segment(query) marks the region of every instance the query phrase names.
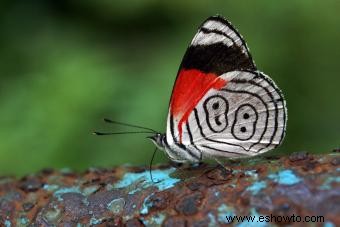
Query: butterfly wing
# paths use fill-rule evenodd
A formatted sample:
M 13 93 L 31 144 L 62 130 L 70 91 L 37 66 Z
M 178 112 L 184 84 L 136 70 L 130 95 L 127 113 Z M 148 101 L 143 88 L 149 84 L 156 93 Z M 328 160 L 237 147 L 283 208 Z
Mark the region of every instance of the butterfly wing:
M 213 89 L 208 91 L 196 106 L 193 112 L 189 117 L 184 135 L 189 134 L 193 137 L 188 145 L 194 144 L 197 149 L 201 150 L 204 156 L 224 157 L 241 156 L 245 155 L 250 156 L 265 152 L 274 148 L 280 144 L 284 138 L 286 125 L 287 116 L 284 98 L 280 90 L 270 78 L 261 72 L 243 71 L 233 71 L 219 76 L 228 82 L 224 87 L 218 90 Z
M 245 42 L 242 37 L 234 27 L 225 19 L 219 16 L 214 16 L 207 19 L 200 27 L 193 39 L 183 58 L 182 62 L 180 66 L 179 73 L 176 80 L 180 78 L 180 72 L 184 69 L 198 69 L 203 72 L 208 73 L 212 73 L 219 75 L 231 71 L 244 69 L 247 70 L 256 70 L 256 67 L 249 52 L 249 50 Z
M 209 137 L 218 138 L 223 141 L 231 139 L 229 134 L 232 126 L 237 127 L 238 123 L 227 122 L 227 119 L 232 119 L 232 113 L 223 114 L 218 117 L 213 114 L 204 115 L 205 112 L 204 101 L 215 95 L 225 89 L 229 89 L 234 83 L 229 81 L 249 76 L 248 80 L 252 80 L 252 77 L 245 72 L 256 75 L 256 68 L 248 49 L 242 37 L 232 25 L 222 17 L 216 16 L 207 19 L 200 27 L 185 54 L 181 63 L 171 97 L 167 125 L 167 133 L 166 137 L 169 144 L 176 144 L 171 148 L 178 152 L 189 147 L 193 147 L 200 152 L 206 151 L 210 152 L 211 149 L 205 148 L 209 144 L 217 145 L 215 140 L 210 141 Z M 221 96 L 225 98 L 228 106 L 232 110 L 233 105 L 241 104 L 243 99 L 251 99 L 246 95 L 232 95 L 230 91 L 227 97 L 224 92 Z M 216 124 L 225 124 L 225 128 L 216 130 L 204 131 L 213 128 L 208 125 L 215 120 Z M 264 75 L 262 77 L 268 79 L 273 90 L 277 91 L 281 95 L 275 84 Z M 244 153 L 253 148 L 245 146 Z M 217 149 L 227 149 L 222 145 Z M 224 119 L 222 116 L 226 115 L 231 117 Z M 255 88 L 247 87 L 246 90 L 256 89 Z M 235 97 L 237 103 L 233 104 Z M 198 122 L 195 115 L 198 115 Z M 270 89 L 268 85 L 265 89 Z M 233 141 L 236 145 L 238 141 Z M 266 138 L 265 134 L 262 138 Z

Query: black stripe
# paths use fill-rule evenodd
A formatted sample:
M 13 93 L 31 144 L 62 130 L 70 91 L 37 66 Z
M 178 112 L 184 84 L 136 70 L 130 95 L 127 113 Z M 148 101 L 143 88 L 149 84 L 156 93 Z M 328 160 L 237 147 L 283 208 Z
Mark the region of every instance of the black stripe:
M 164 142 L 164 146 L 168 148 L 168 150 L 171 150 L 166 137 L 165 135 L 163 142 Z
M 234 39 L 227 34 L 219 30 L 215 29 L 208 29 L 204 27 L 201 27 L 200 30 L 202 32 L 205 34 L 215 33 L 216 34 L 221 35 L 229 39 L 233 42 L 233 45 L 237 45 Z
M 165 135 L 164 144 L 168 149 L 167 150 L 167 151 L 172 153 L 173 155 L 177 157 L 178 156 L 177 152 L 172 149 L 171 148 L 168 143 L 166 136 Z M 169 128 L 172 130 L 172 127 Z M 171 123 L 170 121 L 170 125 L 171 127 Z
M 174 141 L 174 144 L 178 147 L 183 151 L 185 151 L 194 158 L 198 160 L 200 160 L 200 157 L 198 156 L 188 149 L 187 148 L 184 144 L 178 142 L 174 134 L 174 128 L 173 117 L 171 114 L 170 119 L 170 129 L 172 137 Z
M 249 150 L 254 146 L 258 144 L 259 144 L 259 143 L 262 139 L 267 130 L 269 114 L 269 111 L 267 103 L 258 95 L 254 93 L 246 91 L 242 91 L 232 90 L 224 88 L 225 89 L 222 89 L 223 91 L 235 93 L 244 93 L 255 96 L 256 97 L 262 102 L 266 109 L 267 116 L 263 133 L 262 134 L 257 143 L 252 143 L 254 144 L 249 147 Z M 257 150 L 259 151 L 255 151 L 258 152 L 262 149 Z
M 245 149 L 244 147 L 240 146 L 241 147 L 245 150 L 248 151 L 254 146 L 259 143 L 262 139 L 267 130 L 269 114 L 268 106 L 266 102 L 258 95 L 254 93 L 246 91 L 231 90 L 226 88 L 225 88 L 220 91 L 224 91 L 234 93 L 245 93 L 254 96 L 260 100 L 265 107 L 266 108 L 266 112 L 267 116 L 263 133 L 262 134 L 257 143 L 252 143 L 254 144 L 250 146 L 249 149 Z M 259 149 L 258 151 L 255 152 L 259 152 Z M 218 140 L 217 142 L 219 142 Z M 234 146 L 236 146 L 235 144 Z
M 286 123 L 287 125 L 286 118 L 287 113 L 286 108 L 286 106 L 284 101 L 284 97 L 282 92 L 273 81 L 272 79 L 258 71 L 254 72 L 249 70 L 243 70 L 250 73 L 256 73 L 256 76 L 253 78 L 261 78 L 263 79 L 273 87 L 279 96 L 280 97 L 280 101 L 282 101 L 283 107 L 283 114 L 284 126 L 281 135 L 280 142 L 275 147 L 279 146 L 281 143 L 284 137 L 286 128 Z
M 257 152 L 258 152 L 263 149 L 270 146 L 275 137 L 276 133 L 278 129 L 278 109 L 276 100 L 274 98 L 273 94 L 265 87 L 251 80 L 245 80 L 239 79 L 241 80 L 233 80 L 230 82 L 241 83 L 249 83 L 251 84 L 259 87 L 266 91 L 267 95 L 273 100 L 275 109 L 275 121 L 274 130 L 271 136 L 270 142 L 266 144 L 266 146 L 256 151 Z M 269 113 L 268 106 L 264 100 L 259 96 L 257 94 L 245 91 L 235 91 L 227 89 L 221 89 L 228 92 L 245 93 L 252 95 L 256 97 L 262 102 L 266 109 L 267 116 L 265 124 L 264 130 L 258 142 L 258 143 L 253 143 L 253 145 L 251 145 L 249 149 L 245 149 L 244 147 L 239 145 L 242 149 L 249 151 L 253 146 L 257 145 L 263 138 L 263 137 L 267 131 Z M 202 128 L 199 121 L 197 110 L 195 108 L 195 114 L 196 120 L 199 126 L 201 134 L 205 139 L 210 141 L 220 143 L 224 143 L 229 145 L 238 146 L 237 144 L 235 144 L 224 142 L 214 140 L 210 139 L 205 136 Z M 264 79 L 268 84 L 272 86 L 280 97 L 278 100 L 283 100 L 283 98 L 281 92 L 277 87 L 275 84 L 274 84 L 263 75 L 260 74 L 256 76 Z M 280 144 L 283 138 L 284 133 L 285 129 L 285 126 L 284 126 L 279 144 Z M 285 108 L 283 105 L 284 124 L 286 124 L 285 116 Z M 253 73 L 255 72 L 250 72 Z M 284 101 L 283 104 L 284 106 Z
M 267 82 L 274 87 L 276 91 L 280 97 L 280 101 L 282 101 L 283 109 L 283 120 L 284 124 L 280 140 L 279 142 L 275 147 L 279 146 L 281 144 L 285 134 L 286 126 L 287 122 L 286 121 L 286 114 L 287 116 L 285 101 L 284 102 L 284 97 L 281 90 L 276 86 L 275 85 L 273 81 L 262 75 Z
M 275 99 L 269 102 L 280 102 L 284 101 L 280 98 L 276 99 Z
M 280 140 L 278 145 L 276 145 L 276 147 L 280 145 L 285 135 L 286 129 L 287 120 L 286 119 L 287 111 L 284 100 L 283 103 L 283 115 L 284 121 L 283 132 L 282 132 Z
M 256 126 L 258 119 L 258 113 L 255 107 L 252 105 L 248 103 L 244 104 L 243 104 L 238 107 L 235 112 L 235 116 L 234 123 L 233 123 L 231 128 L 231 132 L 235 138 L 242 141 L 246 141 L 252 138 L 255 134 L 256 130 Z M 238 120 L 238 113 L 241 108 L 246 106 L 250 107 L 255 114 L 255 121 L 253 123 L 253 127 L 252 134 L 246 138 L 241 138 L 234 133 L 234 129 L 235 125 Z M 251 146 L 249 149 L 250 150 Z
M 275 121 L 274 130 L 269 143 L 265 146 L 267 147 L 262 148 L 257 151 L 258 152 L 265 148 L 270 146 L 275 137 L 278 127 L 278 111 L 277 102 L 275 102 L 274 98 L 271 92 L 265 87 L 259 84 L 252 80 L 241 79 L 237 80 L 234 79 L 229 82 L 239 83 L 243 84 L 248 83 L 255 86 L 259 87 L 266 91 L 267 94 L 273 101 L 275 109 Z M 272 86 L 275 90 L 278 94 L 279 93 L 276 88 L 275 86 Z M 251 149 L 255 144 L 248 148 Z M 267 83 L 270 85 L 272 84 Z
M 200 152 L 200 155 L 199 160 L 202 160 L 202 151 L 198 148 L 197 147 L 194 143 L 193 141 L 193 137 L 190 129 L 189 123 L 186 123 L 187 130 L 189 135 L 191 145 Z
M 256 68 L 256 67 L 253 60 L 245 41 L 242 36 L 234 26 L 228 20 L 221 16 L 217 15 L 218 16 L 213 16 L 209 17 L 206 21 L 203 22 L 202 27 L 206 22 L 211 21 L 215 21 L 220 22 L 225 25 L 234 32 L 236 33 L 236 34 L 240 39 L 242 43 L 242 44 L 246 49 L 248 53 L 249 58 L 253 64 L 254 68 Z
M 183 58 L 177 73 L 176 79 L 174 84 L 176 83 L 179 73 L 182 68 L 191 69 L 198 69 L 204 72 L 209 73 L 214 73 L 218 75 L 232 71 L 239 70 L 248 70 L 255 71 L 256 67 L 248 48 L 244 40 L 238 31 L 225 19 L 219 16 L 210 17 L 203 22 L 199 28 L 202 29 L 202 27 L 207 21 L 212 20 L 218 21 L 222 23 L 232 30 L 241 40 L 242 44 L 247 50 L 247 54 L 243 53 L 241 49 L 238 45 L 233 45 L 234 48 L 230 48 L 225 45 L 221 43 L 205 46 L 189 46 Z M 171 96 L 172 97 L 174 89 L 173 85 Z M 169 107 L 170 105 L 171 98 L 169 101 Z
M 202 147 L 203 147 L 217 151 L 225 153 L 230 153 L 240 155 L 247 155 L 245 153 L 241 153 L 228 151 L 215 148 L 208 146 L 203 144 Z
M 176 138 L 174 132 L 174 128 L 173 117 L 171 114 L 170 119 L 170 128 L 172 137 L 174 141 L 174 144 L 178 146 L 179 148 L 186 149 L 184 145 L 178 142 Z
M 227 128 L 228 124 L 227 114 L 229 110 L 229 104 L 226 98 L 220 95 L 213 95 L 206 98 L 206 99 L 203 104 L 203 109 L 205 113 L 206 117 L 206 121 L 208 126 L 210 130 L 216 133 L 219 133 L 223 131 Z M 223 116 L 224 114 L 224 121 L 226 122 L 224 127 L 218 130 L 214 129 L 212 126 L 210 120 L 209 122 L 210 117 L 210 113 L 207 105 L 210 100 L 214 99 L 216 98 L 220 98 L 225 104 L 225 110 Z M 218 125 L 219 119 L 215 117 L 215 124 Z M 219 117 L 223 114 L 221 114 L 216 117 Z
M 236 144 L 220 141 L 214 140 L 209 138 L 204 134 L 202 126 L 201 126 L 199 118 L 197 109 L 195 107 L 194 111 L 196 122 L 199 128 L 199 130 L 201 135 L 204 139 L 212 142 L 221 144 L 225 144 L 233 146 L 239 147 L 245 150 L 245 151 L 249 151 L 247 149 L 242 146 L 238 144 Z
M 208 73 L 213 73 L 219 75 L 232 71 L 239 70 L 256 70 L 256 69 L 251 60 L 247 54 L 242 52 L 241 47 L 234 45 L 229 47 L 223 43 L 219 42 L 208 45 L 203 45 L 189 46 L 183 58 L 180 68 L 189 69 L 197 69 L 203 72 Z

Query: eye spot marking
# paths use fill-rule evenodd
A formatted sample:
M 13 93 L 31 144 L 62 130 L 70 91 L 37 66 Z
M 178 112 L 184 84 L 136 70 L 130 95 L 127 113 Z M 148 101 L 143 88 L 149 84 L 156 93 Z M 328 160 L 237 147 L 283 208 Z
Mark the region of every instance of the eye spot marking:
M 244 113 L 243 117 L 244 119 L 248 119 L 250 117 L 248 113 Z
M 215 111 L 216 110 L 219 108 L 219 104 L 220 103 L 217 102 L 213 103 L 212 107 Z
M 215 117 L 215 121 L 218 126 L 222 125 L 221 121 L 220 121 L 218 117 L 219 116 Z
M 258 113 L 255 107 L 251 104 L 246 103 L 241 105 L 236 109 L 233 123 L 231 129 L 232 136 L 239 140 L 244 141 L 251 139 L 255 134 L 258 118 Z
M 229 106 L 228 102 L 226 98 L 220 95 L 212 95 L 214 96 L 209 96 L 203 103 L 202 105 L 204 110 L 205 116 L 205 121 L 207 125 L 209 130 L 214 133 L 219 133 L 223 131 L 227 128 L 228 124 L 228 120 L 227 118 L 229 107 Z
M 240 131 L 244 133 L 245 131 L 246 133 L 246 127 L 242 127 L 241 126 Z

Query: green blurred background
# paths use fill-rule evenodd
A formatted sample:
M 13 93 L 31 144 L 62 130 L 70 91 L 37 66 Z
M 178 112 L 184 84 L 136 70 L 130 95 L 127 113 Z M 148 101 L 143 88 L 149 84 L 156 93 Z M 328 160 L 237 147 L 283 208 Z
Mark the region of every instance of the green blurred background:
M 168 102 L 180 61 L 199 24 L 210 15 L 220 14 L 228 18 L 244 36 L 259 69 L 272 77 L 283 91 L 288 103 L 289 117 L 287 135 L 283 145 L 273 152 L 291 152 L 305 150 L 312 152 L 329 152 L 340 145 L 340 95 L 339 88 L 340 32 L 339 19 L 340 1 L 312 1 L 308 0 L 290 1 L 230 1 L 226 0 L 214 1 L 183 0 L 164 1 L 148 0 L 118 1 L 76 1 L 29 0 L 25 1 L 2 1 L 0 20 L 1 29 L 0 42 L 0 139 L 0 174 L 22 175 L 47 167 L 59 168 L 68 167 L 78 170 L 83 170 L 91 166 L 107 167 L 126 163 L 147 165 L 155 146 L 142 135 L 132 135 L 105 137 L 98 137 L 91 134 L 93 130 L 111 131 L 122 129 L 102 122 L 102 117 L 143 125 L 165 132 Z M 158 153 L 156 162 L 163 162 L 167 160 L 164 154 Z

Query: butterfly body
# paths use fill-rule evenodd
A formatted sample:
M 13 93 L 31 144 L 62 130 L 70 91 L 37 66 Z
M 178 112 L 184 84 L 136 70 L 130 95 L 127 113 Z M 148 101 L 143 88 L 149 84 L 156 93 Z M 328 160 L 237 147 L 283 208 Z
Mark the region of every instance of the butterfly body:
M 149 138 L 159 147 L 164 150 L 171 160 L 178 162 L 199 162 L 206 158 L 231 157 L 253 156 L 271 150 L 280 144 L 284 138 L 287 118 L 287 113 L 285 101 L 281 92 L 274 82 L 262 72 L 258 71 L 246 45 L 240 34 L 228 21 L 218 15 L 207 19 L 200 27 L 184 56 L 178 72 L 170 101 L 166 134 L 157 134 Z

